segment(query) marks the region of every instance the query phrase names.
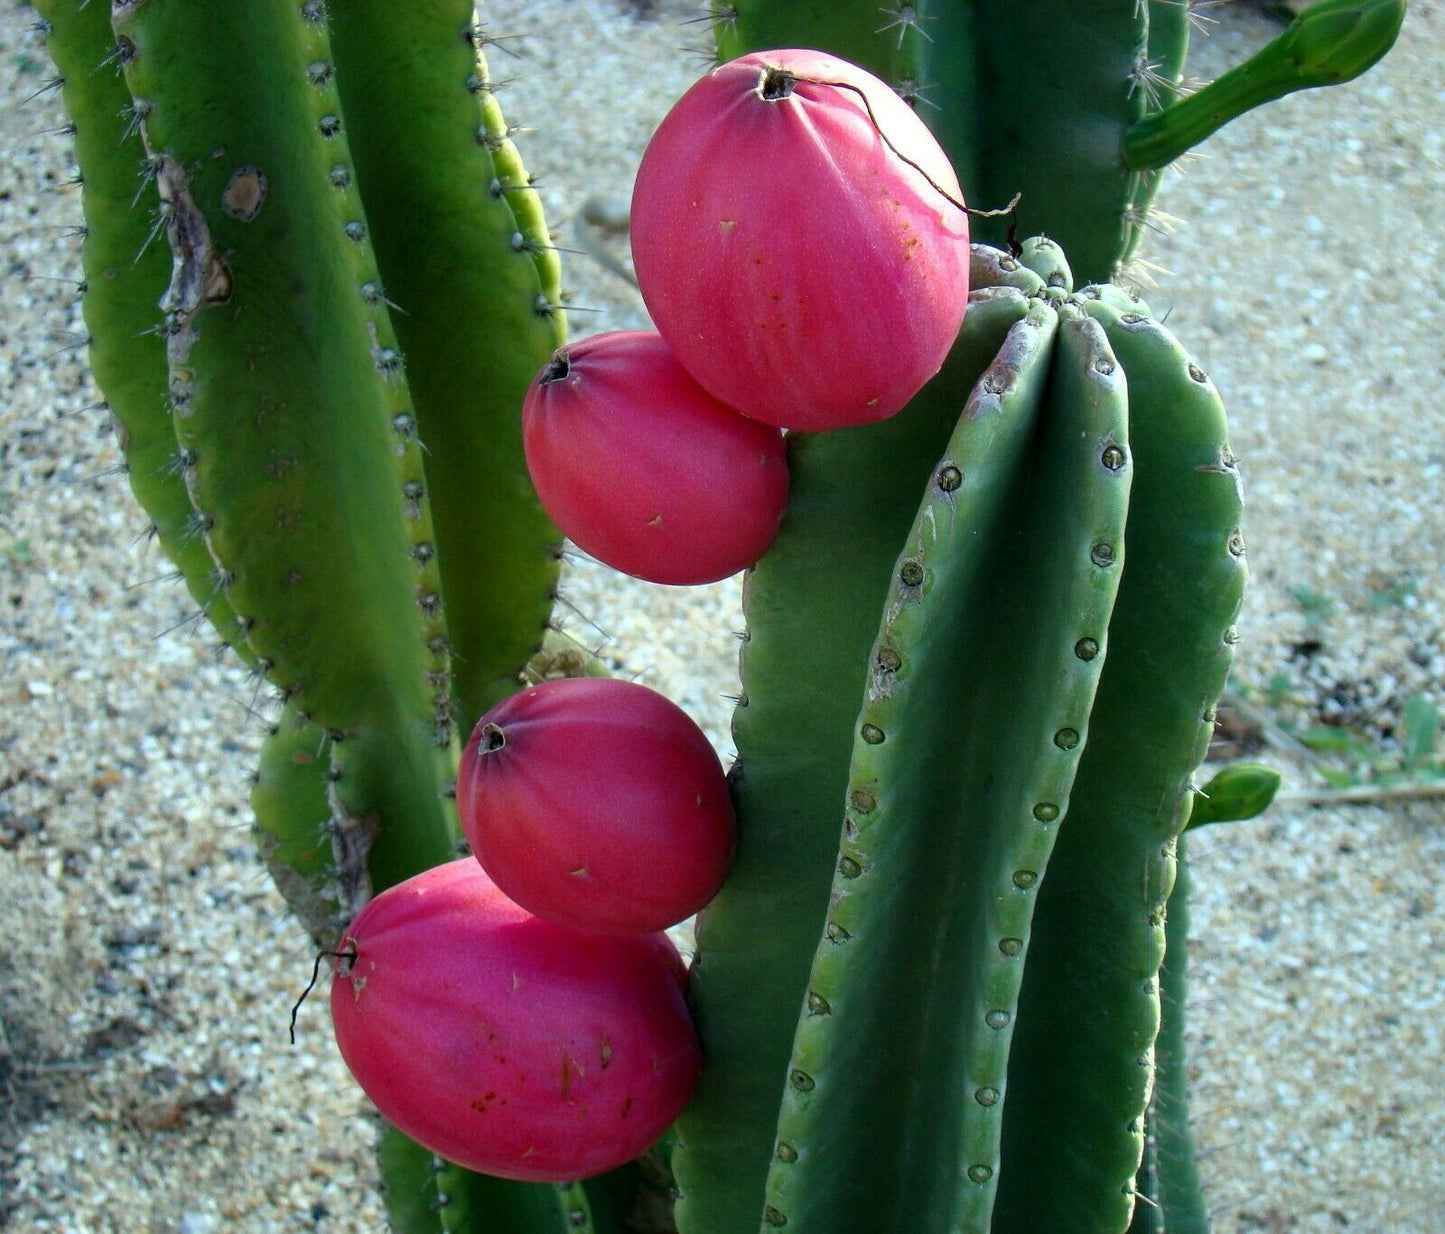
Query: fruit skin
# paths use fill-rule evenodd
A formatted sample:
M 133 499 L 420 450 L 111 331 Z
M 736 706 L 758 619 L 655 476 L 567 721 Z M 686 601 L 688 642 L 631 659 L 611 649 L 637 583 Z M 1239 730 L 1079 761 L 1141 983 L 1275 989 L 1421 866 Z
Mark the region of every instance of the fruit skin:
M 617 570 L 656 583 L 695 585 L 718 581 L 751 566 L 769 548 L 781 522 L 788 494 L 788 474 L 781 432 L 746 418 L 709 395 L 684 370 L 660 335 L 647 330 L 602 333 L 560 349 L 534 380 L 523 404 L 523 436 L 528 468 L 543 505 L 562 530 L 583 549 Z
M 578 678 L 542 682 L 495 706 L 477 725 L 463 755 L 456 791 L 460 822 L 476 857 L 505 894 L 536 915 L 593 933 L 654 932 L 685 919 L 711 900 L 727 875 L 735 845 L 735 819 L 726 776 L 708 739 L 684 711 L 661 694 L 633 682 L 607 678 Z
M 685 1105 L 696 1082 L 701 1054 L 685 1003 L 686 969 L 665 934 L 628 937 L 589 936 L 532 916 L 506 898 L 473 859 L 463 858 L 421 873 L 374 898 L 347 929 L 340 950 L 355 949 L 355 958 L 337 960 L 330 1006 L 338 1045 L 352 1074 L 386 1118 L 432 1153 L 469 1169 L 518 1181 L 567 1181 L 608 1171 L 637 1156 L 660 1137 Z
M 881 420 L 896 413 L 938 371 L 960 328 L 968 296 L 969 216 L 934 187 L 962 201 L 954 170 L 926 126 L 890 88 L 861 68 L 814 50 L 754 52 L 715 69 L 689 89 L 663 120 L 640 161 L 631 207 L 632 252 L 640 290 L 656 325 L 692 376 L 714 395 L 756 420 L 800 430 L 826 430 Z M 850 83 L 865 94 L 877 125 L 852 89 L 799 80 L 788 97 L 768 102 L 759 91 L 761 76 L 769 66 L 787 69 L 801 79 Z

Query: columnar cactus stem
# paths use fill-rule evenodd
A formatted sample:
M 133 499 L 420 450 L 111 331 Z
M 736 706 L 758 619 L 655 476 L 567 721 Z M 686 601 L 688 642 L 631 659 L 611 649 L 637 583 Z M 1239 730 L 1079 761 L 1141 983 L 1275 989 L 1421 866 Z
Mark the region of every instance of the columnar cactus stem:
M 796 1036 L 769 1183 L 768 1223 L 844 1229 L 848 1223 L 923 1231 L 986 1228 L 997 1178 L 1007 1059 L 1032 911 L 1082 748 L 1123 558 L 1119 549 L 1101 566 L 1099 545 L 1121 546 L 1129 482 L 1126 385 L 1098 327 L 1073 306 L 1035 301 L 974 389 L 904 545 L 873 652 L 854 750 L 843 831 L 828 912 Z
M 1158 974 L 1164 948 L 1164 907 L 1174 876 L 1174 839 L 1188 820 L 1194 771 L 1204 758 L 1232 653 L 1245 573 L 1240 522 L 1241 493 L 1218 395 L 1202 370 L 1141 304 L 1123 314 L 1101 297 L 1083 300 L 1085 309 L 1104 329 L 1129 382 L 1135 476 L 1125 537 L 1128 557 L 1110 629 L 1110 647 L 1069 812 L 1040 894 L 1010 1065 L 1002 1173 L 995 1229 L 1022 1231 L 1076 1221 L 1082 1211 L 1121 1228 L 1129 1220 L 1153 1070 L 1153 1043 L 1159 1024 Z
M 338 89 L 387 300 L 399 310 L 393 316 L 426 456 L 427 479 L 450 648 L 456 721 L 465 733 L 485 710 L 516 688 L 516 673 L 540 642 L 558 580 L 560 538 L 526 481 L 518 409 L 530 379 L 564 338 L 559 262 L 536 197 L 492 92 L 472 0 L 433 0 L 396 6 L 357 0 L 332 0 L 330 10 Z
M 673 1164 L 681 1191 L 677 1223 L 684 1232 L 756 1230 L 776 1125 L 780 1078 L 785 1074 L 803 991 L 828 900 L 864 672 L 900 546 L 967 394 L 1027 307 L 1021 297 L 983 292 L 974 298 L 957 345 L 941 376 L 895 419 L 839 433 L 792 434 L 788 443 L 793 497 L 778 541 L 748 577 L 745 600 L 750 630 L 741 655 L 743 697 L 732 722 L 739 755 L 731 776 L 742 829 L 738 855 L 726 885 L 697 923 L 701 953 L 690 983 L 707 1061 L 693 1103 L 678 1124 L 680 1144 Z

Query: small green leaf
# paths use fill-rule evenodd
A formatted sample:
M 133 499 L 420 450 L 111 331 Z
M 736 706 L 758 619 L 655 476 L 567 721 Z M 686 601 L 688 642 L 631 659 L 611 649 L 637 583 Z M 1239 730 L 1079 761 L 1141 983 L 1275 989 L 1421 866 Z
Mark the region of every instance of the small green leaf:
M 1196 790 L 1193 809 L 1188 826 L 1193 828 L 1210 823 L 1248 820 L 1259 816 L 1272 802 L 1280 786 L 1281 778 L 1277 771 L 1265 765 L 1251 762 L 1239 762 L 1226 767 L 1216 774 L 1203 789 Z
M 1317 628 L 1331 615 L 1334 605 L 1333 599 L 1327 595 L 1317 592 L 1306 586 L 1292 586 L 1287 589 L 1288 593 L 1300 606 L 1303 611 L 1307 627 Z
M 1404 710 L 1404 753 L 1402 766 L 1407 771 L 1412 771 L 1431 757 L 1442 720 L 1437 709 L 1424 695 L 1416 694 L 1409 699 Z

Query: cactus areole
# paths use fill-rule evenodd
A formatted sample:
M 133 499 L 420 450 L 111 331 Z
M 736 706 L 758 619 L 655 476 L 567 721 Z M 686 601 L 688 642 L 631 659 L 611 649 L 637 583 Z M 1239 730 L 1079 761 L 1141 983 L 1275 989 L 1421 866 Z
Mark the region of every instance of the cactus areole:
M 389 1122 L 436 1155 L 475 1171 L 520 1181 L 557 1182 L 587 1177 L 618 1167 L 647 1149 L 677 1117 L 692 1092 L 700 1066 L 700 1051 L 685 1002 L 686 969 L 666 934 L 613 937 L 588 935 L 532 916 L 506 898 L 470 856 L 429 870 L 383 892 L 360 913 L 345 933 L 331 988 L 331 1012 L 338 1045 L 352 1074 Z
M 803 430 L 825 430 L 881 420 L 896 413 L 938 371 L 959 330 L 968 296 L 969 224 L 955 173 L 927 127 L 888 86 L 861 68 L 818 51 L 781 50 L 753 53 L 714 69 L 684 94 L 653 135 L 639 167 L 631 208 L 632 249 L 639 286 L 657 327 L 691 375 L 718 399 L 765 423 Z

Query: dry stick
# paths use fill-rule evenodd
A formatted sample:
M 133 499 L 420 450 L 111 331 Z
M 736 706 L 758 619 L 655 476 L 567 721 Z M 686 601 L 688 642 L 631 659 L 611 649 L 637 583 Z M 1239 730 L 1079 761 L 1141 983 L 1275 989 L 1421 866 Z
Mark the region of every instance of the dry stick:
M 1221 704 L 1237 713 L 1245 722 L 1257 729 L 1267 744 L 1279 751 L 1290 755 L 1313 769 L 1320 767 L 1321 761 L 1317 754 L 1285 731 L 1264 711 L 1231 690 L 1225 692 Z
M 1338 804 L 1383 804 L 1395 801 L 1423 800 L 1445 798 L 1445 781 L 1433 782 L 1421 782 L 1389 786 L 1362 785 L 1335 789 L 1304 790 L 1277 794 L 1273 804 L 1333 805 Z

